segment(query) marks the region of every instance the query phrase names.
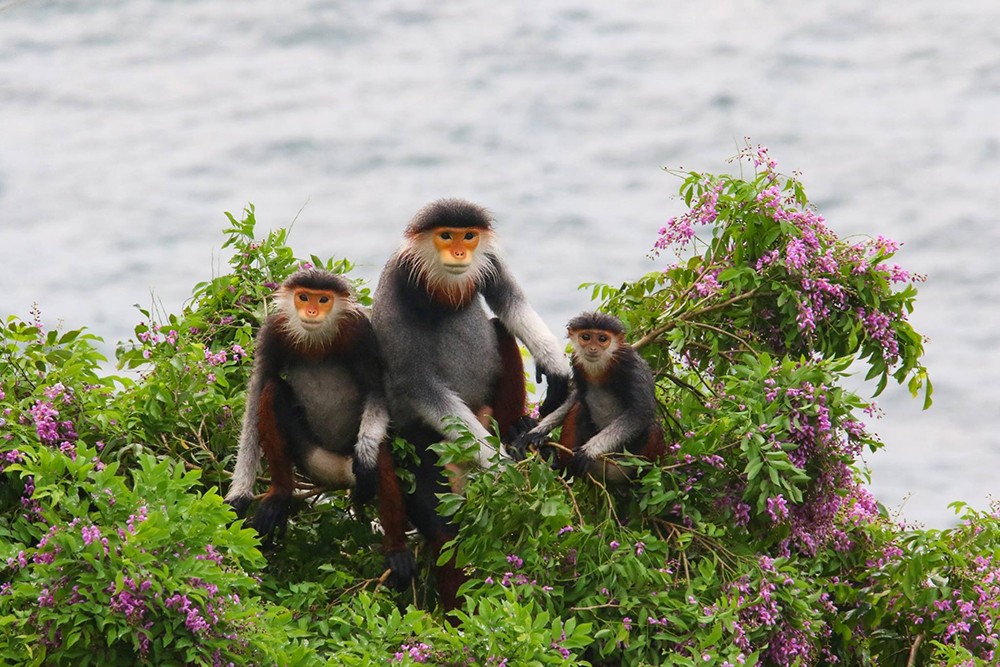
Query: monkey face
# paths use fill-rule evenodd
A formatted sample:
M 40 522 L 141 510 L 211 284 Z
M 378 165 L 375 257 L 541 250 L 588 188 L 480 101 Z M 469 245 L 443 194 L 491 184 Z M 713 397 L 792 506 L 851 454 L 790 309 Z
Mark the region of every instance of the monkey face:
M 431 230 L 434 246 L 437 251 L 439 260 L 444 270 L 453 275 L 463 275 L 473 263 L 474 257 L 481 238 L 480 231 L 473 228 L 462 228 L 441 227 Z
M 302 288 L 296 288 L 293 293 L 293 299 L 300 323 L 303 329 L 310 331 L 320 328 L 332 310 L 336 297 L 335 293 L 331 291 Z
M 589 330 L 571 331 L 571 336 L 574 347 L 587 361 L 593 363 L 598 361 L 604 356 L 613 351 L 612 343 L 616 340 L 616 336 L 606 331 Z
M 584 367 L 588 374 L 598 376 L 604 373 L 610 365 L 615 353 L 622 343 L 620 335 L 613 332 L 596 329 L 584 329 L 578 330 L 570 329 L 569 335 L 574 351 L 574 356 Z

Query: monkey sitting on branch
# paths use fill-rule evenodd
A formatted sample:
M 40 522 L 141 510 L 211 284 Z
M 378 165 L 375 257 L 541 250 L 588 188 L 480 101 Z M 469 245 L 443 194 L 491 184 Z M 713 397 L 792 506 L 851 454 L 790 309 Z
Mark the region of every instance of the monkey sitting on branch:
M 251 523 L 266 542 L 285 533 L 295 485 L 295 467 L 313 482 L 330 490 L 353 488 L 355 501 L 362 504 L 378 494 L 380 520 L 384 529 L 387 560 L 397 586 L 404 586 L 413 575 L 414 563 L 406 544 L 403 496 L 386 437 L 389 419 L 382 383 L 382 366 L 374 332 L 366 312 L 356 299 L 347 280 L 328 271 L 314 268 L 297 272 L 284 281 L 273 297 L 277 312 L 269 316 L 258 333 L 234 475 L 226 499 L 242 518 L 250 505 L 261 456 L 267 460 L 271 482 Z
M 451 437 L 445 428 L 448 418 L 457 418 L 478 440 L 477 463 L 486 467 L 497 453 L 488 443 L 490 418 L 496 420 L 502 441 L 509 442 L 525 422 L 526 390 L 522 361 L 516 338 L 521 340 L 533 355 L 539 379 L 544 375 L 549 383 L 541 414 L 549 414 L 568 393 L 570 367 L 560 344 L 530 304 L 499 253 L 491 216 L 484 208 L 462 199 L 441 199 L 419 210 L 406 229 L 404 244 L 385 265 L 374 297 L 372 320 L 386 367 L 386 393 L 394 429 L 415 447 L 420 462 L 414 470 L 416 489 L 407 499 L 407 515 L 429 542 L 435 555 L 456 530 L 437 513 L 438 494 L 452 490 L 430 445 Z M 439 588 L 453 593 L 442 593 L 443 607 L 450 608 L 462 575 L 451 565 L 438 569 Z M 492 320 L 480 302 L 480 295 L 496 316 Z
M 529 447 L 541 448 L 548 442 L 548 434 L 558 426 L 562 426 L 557 457 L 558 464 L 575 476 L 591 475 L 597 480 L 619 484 L 629 480 L 634 471 L 607 456 L 627 452 L 655 462 L 665 454 L 664 436 L 657 414 L 654 377 L 648 363 L 625 340 L 625 329 L 619 319 L 609 315 L 595 312 L 582 314 L 570 320 L 567 327 L 572 349 L 574 388 L 564 403 L 519 438 L 511 448 L 512 457 L 523 458 Z

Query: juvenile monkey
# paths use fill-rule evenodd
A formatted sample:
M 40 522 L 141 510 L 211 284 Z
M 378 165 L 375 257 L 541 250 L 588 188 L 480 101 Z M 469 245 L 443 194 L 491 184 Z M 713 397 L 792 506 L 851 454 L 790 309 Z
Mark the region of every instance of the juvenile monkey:
M 520 438 L 511 449 L 513 454 L 522 458 L 529 446 L 541 447 L 546 443 L 548 434 L 561 423 L 559 463 L 576 476 L 591 474 L 597 479 L 617 483 L 625 482 L 633 471 L 605 457 L 610 454 L 627 452 L 655 461 L 665 453 L 663 431 L 658 419 L 653 375 L 647 363 L 625 340 L 625 328 L 618 319 L 605 313 L 582 313 L 568 322 L 568 334 L 572 347 L 574 388 L 565 402 Z
M 521 356 L 515 339 L 520 339 L 533 355 L 539 378 L 544 374 L 549 384 L 541 412 L 548 415 L 567 395 L 570 368 L 559 342 L 532 308 L 498 251 L 491 216 L 484 208 L 462 199 L 441 199 L 420 209 L 405 230 L 403 245 L 384 267 L 374 298 L 372 321 L 386 365 L 386 392 L 394 429 L 415 446 L 421 462 L 415 472 L 416 489 L 406 502 L 410 519 L 436 550 L 456 532 L 436 512 L 438 493 L 450 491 L 430 444 L 446 438 L 444 418 L 457 416 L 479 440 L 478 464 L 488 465 L 495 452 L 486 442 L 488 419 L 496 419 L 503 442 L 512 439 L 526 412 L 526 390 Z M 439 579 L 451 579 L 457 589 L 459 574 L 439 571 Z M 480 302 L 480 295 L 496 316 L 492 321 Z
M 253 499 L 253 489 L 262 453 L 267 461 L 272 482 L 254 517 L 253 525 L 266 541 L 285 532 L 294 488 L 294 466 L 315 483 L 334 489 L 354 488 L 356 501 L 370 500 L 378 489 L 380 518 L 385 529 L 387 558 L 398 585 L 406 584 L 413 572 L 412 557 L 406 547 L 403 496 L 386 439 L 389 418 L 382 385 L 382 367 L 376 339 L 369 320 L 345 279 L 325 270 L 312 268 L 297 272 L 284 281 L 273 297 L 276 310 L 258 331 L 235 470 L 226 499 L 242 517 Z

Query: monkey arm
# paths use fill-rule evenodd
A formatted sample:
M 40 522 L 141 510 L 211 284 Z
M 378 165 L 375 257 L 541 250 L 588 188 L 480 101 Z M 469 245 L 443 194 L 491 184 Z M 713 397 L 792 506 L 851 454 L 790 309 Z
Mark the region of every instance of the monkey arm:
M 459 418 L 479 442 L 479 451 L 477 457 L 477 462 L 480 466 L 487 467 L 497 451 L 486 441 L 491 434 L 481 423 L 476 415 L 462 399 L 453 391 L 439 384 L 437 390 L 420 397 L 412 396 L 412 403 L 419 416 L 429 425 L 452 440 L 452 435 L 445 431 L 446 419 L 453 417 Z
M 495 270 L 482 292 L 487 303 L 510 333 L 523 342 L 533 356 L 539 374 L 546 376 L 549 386 L 541 412 L 545 416 L 563 402 L 567 396 L 571 368 L 563 348 L 535 310 L 531 307 L 525 295 L 501 258 L 493 257 Z
M 357 502 L 368 502 L 376 493 L 380 447 L 386 439 L 390 418 L 383 386 L 383 369 L 374 330 L 369 319 L 363 316 L 353 321 L 359 332 L 349 357 L 351 370 L 365 396 L 357 439 L 353 449 L 352 469 L 355 479 L 354 497 Z
M 363 466 L 374 470 L 377 466 L 378 453 L 380 444 L 385 440 L 388 431 L 389 421 L 389 414 L 384 396 L 380 393 L 372 393 L 366 401 L 361 419 L 357 442 L 354 448 L 354 456 L 361 462 Z
M 632 410 L 626 410 L 603 429 L 581 446 L 580 451 L 586 456 L 593 459 L 606 454 L 624 451 L 626 444 L 641 434 L 648 425 L 648 421 Z
M 362 415 L 357 441 L 354 447 L 352 470 L 355 480 L 354 499 L 363 504 L 375 496 L 377 486 L 379 449 L 386 439 L 389 422 L 389 415 L 384 396 L 379 392 L 374 392 L 368 395 Z
M 572 406 L 579 400 L 578 392 L 575 388 L 563 403 L 556 409 L 543 418 L 538 424 L 518 438 L 509 448 L 511 456 L 516 460 L 523 460 L 530 446 L 538 448 L 545 444 L 551 431 L 563 423 Z
M 579 394 L 575 388 L 563 403 L 555 410 L 542 419 L 529 433 L 535 435 L 547 436 L 553 429 L 562 424 L 573 404 L 579 400 Z
M 270 354 L 270 329 L 273 325 L 271 319 L 261 328 L 256 340 L 253 366 L 247 390 L 239 443 L 233 477 L 228 491 L 225 497 L 226 502 L 233 506 L 239 516 L 243 516 L 253 497 L 253 489 L 258 474 L 262 453 L 259 424 L 259 408 L 262 390 L 268 378 L 277 375 L 279 369 L 273 354 Z

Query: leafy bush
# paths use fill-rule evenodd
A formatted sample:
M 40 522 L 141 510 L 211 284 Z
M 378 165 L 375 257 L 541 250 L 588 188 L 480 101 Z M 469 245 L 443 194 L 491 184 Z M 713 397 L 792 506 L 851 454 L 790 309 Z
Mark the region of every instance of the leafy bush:
M 620 317 L 653 371 L 670 450 L 660 464 L 632 460 L 640 472 L 627 490 L 566 478 L 538 458 L 473 472 L 462 495 L 446 494 L 440 507 L 460 525 L 459 538 L 444 550 L 466 568 L 465 608 L 446 619 L 435 611 L 427 557 L 418 586 L 400 593 L 385 588 L 379 531 L 340 492 L 325 496 L 304 485 L 285 541 L 261 554 L 255 534 L 234 524 L 217 491 L 228 485 L 255 333 L 273 287 L 300 265 L 280 229 L 256 241 L 254 209 L 230 218 L 223 247 L 233 251 L 228 273 L 198 285 L 179 315 L 143 308 L 134 339 L 118 346 L 119 375 L 109 374 L 87 331 L 46 332 L 36 311 L 30 323 L 10 317 L 0 328 L 0 626 L 0 657 L 15 664 L 165 664 L 712 665 L 995 665 L 1000 611 L 1000 507 L 987 512 L 957 505 L 963 523 L 952 530 L 921 530 L 895 524 L 869 494 L 858 454 L 883 447 L 864 422 L 878 413 L 875 404 L 844 387 L 847 373 L 865 373 L 876 397 L 890 380 L 905 384 L 929 406 L 933 389 L 921 359 L 924 341 L 908 322 L 920 280 L 890 261 L 899 247 L 887 239 L 840 240 L 810 205 L 800 181 L 780 175 L 765 148 L 747 146 L 736 159 L 753 177 L 681 173 L 680 193 L 689 211 L 667 222 L 653 245 L 654 257 L 671 249 L 677 257 L 657 271 L 620 286 L 588 285 L 601 309 Z M 447 461 L 468 458 L 471 435 L 438 446 Z M 350 263 L 312 257 L 306 262 L 349 274 Z M 368 289 L 357 282 L 360 298 L 369 303 Z
M 199 474 L 178 463 L 143 454 L 126 476 L 116 461 L 104 462 L 109 450 L 99 438 L 115 414 L 107 383 L 94 375 L 100 356 L 90 345 L 91 337 L 80 332 L 42 335 L 40 328 L 9 321 L 0 331 L 6 361 L 0 400 L 3 406 L 3 470 L 0 563 L 6 564 L 0 594 L 0 657 L 5 664 L 198 664 L 305 663 L 309 654 L 285 629 L 291 613 L 260 601 L 252 573 L 264 565 L 254 532 L 229 524 L 234 516 L 214 490 L 198 491 Z

